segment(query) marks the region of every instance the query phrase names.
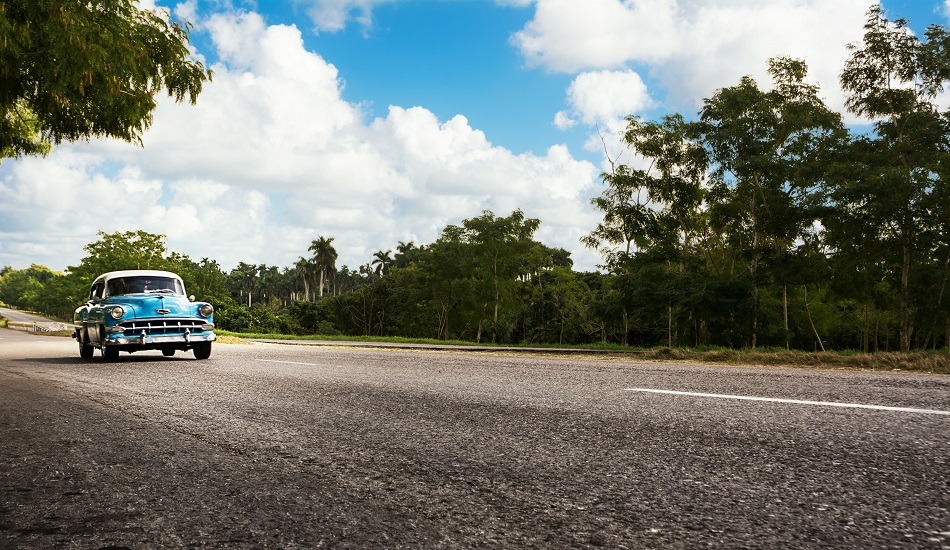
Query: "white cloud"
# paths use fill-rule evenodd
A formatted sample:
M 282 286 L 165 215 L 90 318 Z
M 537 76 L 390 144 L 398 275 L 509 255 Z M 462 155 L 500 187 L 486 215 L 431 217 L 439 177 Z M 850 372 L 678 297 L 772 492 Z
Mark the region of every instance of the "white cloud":
M 570 114 L 566 111 L 560 111 L 555 114 L 555 117 L 553 123 L 558 129 L 562 130 L 566 130 L 571 128 L 577 125 L 578 121 L 570 116 Z
M 534 18 L 511 38 L 530 65 L 567 73 L 644 66 L 667 92 L 666 107 L 693 111 L 718 88 L 735 84 L 742 75 L 750 74 L 767 84 L 766 62 L 769 57 L 787 55 L 805 59 L 831 105 L 840 108 L 844 97 L 837 86 L 838 74 L 847 56 L 846 44 L 861 39 L 867 2 L 845 0 L 706 0 L 537 0 Z
M 372 27 L 372 10 L 379 5 L 396 2 L 401 0 L 294 0 L 299 5 L 304 5 L 307 13 L 318 31 L 329 32 L 337 32 L 343 30 L 352 18 L 365 28 Z
M 568 90 L 568 101 L 574 111 L 585 124 L 592 125 L 609 122 L 632 114 L 636 114 L 654 105 L 646 86 L 638 74 L 630 69 L 619 71 L 598 71 L 582 73 L 575 78 Z
M 142 149 L 115 141 L 61 146 L 47 159 L 6 160 L 0 167 L 0 263 L 21 267 L 35 261 L 60 269 L 80 260 L 84 244 L 94 241 L 96 231 L 142 230 L 167 234 L 169 248 L 197 258 L 210 257 L 230 268 L 240 261 L 289 267 L 317 235 L 334 236 L 341 263 L 355 266 L 368 261 L 375 250 L 393 248 L 398 241 L 432 242 L 445 225 L 478 215 L 485 208 L 505 216 L 517 207 L 542 220 L 540 236 L 546 244 L 573 249 L 578 267 L 592 268 L 600 259 L 582 248 L 577 239 L 596 225 L 597 216 L 588 202 L 598 170 L 591 163 L 575 159 L 564 145 L 554 145 L 542 155 L 517 154 L 495 145 L 461 114 L 444 121 L 425 108 L 392 106 L 386 116 L 369 121 L 359 107 L 342 99 L 339 70 L 305 47 L 296 27 L 265 24 L 259 15 L 215 15 L 202 22 L 217 50 L 215 74 L 194 106 L 162 99 Z
M 405 0 L 294 0 L 295 4 L 304 6 L 306 12 L 318 32 L 337 32 L 343 30 L 350 22 L 355 20 L 364 30 L 373 27 L 373 10 L 378 6 L 386 4 L 399 2 Z M 495 0 L 496 5 L 515 7 L 528 7 L 536 0 Z

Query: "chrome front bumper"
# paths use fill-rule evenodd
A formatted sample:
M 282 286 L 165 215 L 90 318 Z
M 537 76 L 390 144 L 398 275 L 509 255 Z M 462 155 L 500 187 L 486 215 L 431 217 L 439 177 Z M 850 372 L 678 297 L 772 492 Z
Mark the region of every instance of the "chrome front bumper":
M 216 335 L 212 332 L 204 332 L 196 334 L 189 333 L 168 335 L 149 335 L 144 333 L 133 336 L 120 334 L 116 335 L 107 335 L 103 344 L 107 346 L 146 345 L 169 344 L 176 344 L 185 345 L 202 342 L 212 342 L 216 340 Z

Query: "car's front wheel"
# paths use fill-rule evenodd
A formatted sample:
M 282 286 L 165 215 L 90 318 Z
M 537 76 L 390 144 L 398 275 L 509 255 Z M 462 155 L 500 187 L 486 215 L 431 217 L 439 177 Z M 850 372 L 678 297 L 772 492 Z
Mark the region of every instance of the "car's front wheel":
M 117 360 L 119 355 L 119 351 L 117 348 L 108 346 L 103 346 L 101 347 L 103 359 L 107 362 L 113 362 Z
M 85 360 L 91 359 L 94 354 L 94 347 L 91 345 L 84 342 L 80 342 L 79 347 L 80 357 Z
M 202 360 L 210 358 L 212 346 L 211 342 L 203 342 L 195 345 L 193 349 L 194 354 L 197 359 Z

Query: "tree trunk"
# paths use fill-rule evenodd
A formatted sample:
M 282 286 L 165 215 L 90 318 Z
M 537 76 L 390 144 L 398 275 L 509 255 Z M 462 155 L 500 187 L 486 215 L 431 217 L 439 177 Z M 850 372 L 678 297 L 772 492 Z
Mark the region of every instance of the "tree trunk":
M 486 311 L 489 303 L 485 303 L 481 314 L 479 318 L 477 329 L 476 342 L 479 343 L 481 342 L 485 309 Z
M 804 301 L 806 308 L 806 313 L 810 324 L 822 352 L 826 352 L 819 334 L 815 326 L 811 316 L 808 301 L 807 286 L 803 286 L 804 292 Z
M 499 312 L 499 296 L 497 288 L 497 281 L 496 284 L 496 288 L 494 310 L 493 316 L 492 339 L 492 343 L 496 343 L 497 335 L 498 322 Z
M 875 308 L 875 316 L 874 339 L 874 351 L 875 353 L 879 352 L 880 348 L 879 343 L 879 335 L 880 323 L 879 312 Z
M 319 274 L 320 276 L 319 280 L 318 295 L 321 299 L 323 297 L 324 281 L 324 271 L 325 270 L 321 269 Z
M 902 245 L 903 255 L 901 273 L 901 290 L 899 314 L 900 347 L 901 351 L 909 351 L 910 347 L 913 329 L 910 318 L 909 303 L 909 285 L 911 262 L 910 237 L 910 231 L 905 221 L 905 226 L 902 230 Z
M 869 346 L 869 334 L 870 330 L 869 323 L 869 313 L 867 304 L 864 304 L 863 326 L 862 329 L 862 352 L 867 353 Z
M 624 307 L 622 315 L 623 324 L 622 345 L 627 347 L 628 343 L 629 321 L 628 317 L 628 313 L 626 307 Z
M 750 202 L 753 230 L 752 257 L 750 268 L 750 273 L 753 287 L 752 292 L 753 304 L 751 334 L 751 346 L 754 350 L 757 346 L 758 313 L 759 307 L 759 292 L 757 275 L 757 271 L 759 256 L 759 249 L 761 242 L 761 233 L 758 226 L 755 195 L 754 192 Z M 758 175 L 756 175 L 755 180 L 756 189 L 759 189 Z
M 668 304 L 668 347 L 673 348 L 673 335 L 672 304 Z
M 494 309 L 493 316 L 492 339 L 492 344 L 496 343 L 497 335 L 499 310 L 500 304 L 500 298 L 497 262 L 497 256 L 493 261 L 494 291 Z
M 790 349 L 789 332 L 788 310 L 787 289 L 787 285 L 783 285 L 783 313 L 784 325 L 786 344 L 786 350 Z

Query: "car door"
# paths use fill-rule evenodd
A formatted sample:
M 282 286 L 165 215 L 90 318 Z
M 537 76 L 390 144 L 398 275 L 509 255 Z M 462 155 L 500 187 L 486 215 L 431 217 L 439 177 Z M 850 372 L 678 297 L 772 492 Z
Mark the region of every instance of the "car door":
M 106 281 L 98 280 L 91 286 L 87 308 L 86 322 L 88 338 L 93 342 L 100 342 L 100 334 L 101 332 L 99 328 L 103 320 L 103 307 L 95 302 L 102 299 Z

